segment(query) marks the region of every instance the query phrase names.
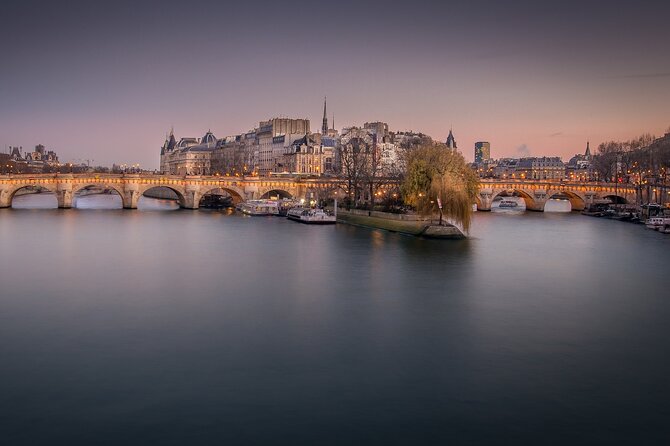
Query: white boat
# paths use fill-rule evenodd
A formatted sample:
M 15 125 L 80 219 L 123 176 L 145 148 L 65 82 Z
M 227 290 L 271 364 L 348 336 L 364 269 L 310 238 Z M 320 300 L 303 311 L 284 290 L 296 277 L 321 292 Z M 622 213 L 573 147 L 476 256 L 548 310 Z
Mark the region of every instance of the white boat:
M 647 220 L 646 220 L 645 224 L 647 228 L 655 230 L 659 230 L 665 226 L 666 225 L 670 225 L 670 218 L 657 216 L 655 217 L 651 217 Z
M 296 208 L 289 209 L 287 213 L 287 217 L 292 220 L 308 224 L 336 224 L 336 216 L 319 208 L 310 208 L 294 207 Z
M 298 207 L 303 207 L 300 201 L 296 199 L 282 199 L 278 201 L 279 216 L 286 216 L 288 211 L 293 208 Z
M 248 215 L 256 216 L 279 215 L 279 208 L 277 200 L 248 200 L 241 203 L 236 206 L 236 209 Z
M 508 200 L 502 199 L 499 205 L 500 208 L 511 208 L 516 207 L 519 205 L 518 202 L 517 202 L 513 200 Z

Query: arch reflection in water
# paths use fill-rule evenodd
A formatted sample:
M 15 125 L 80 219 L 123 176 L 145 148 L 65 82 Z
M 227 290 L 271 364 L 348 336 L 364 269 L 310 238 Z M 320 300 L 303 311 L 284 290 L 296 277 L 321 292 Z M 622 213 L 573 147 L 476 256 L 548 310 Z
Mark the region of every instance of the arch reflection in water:
M 73 194 L 73 207 L 79 209 L 123 209 L 123 199 L 120 192 L 116 188 L 109 186 L 102 187 L 95 185 L 83 186 L 75 190 Z
M 19 189 L 14 192 L 11 199 L 11 207 L 14 209 L 54 209 L 58 208 L 58 201 L 56 195 L 48 189 L 37 186 L 28 186 Z

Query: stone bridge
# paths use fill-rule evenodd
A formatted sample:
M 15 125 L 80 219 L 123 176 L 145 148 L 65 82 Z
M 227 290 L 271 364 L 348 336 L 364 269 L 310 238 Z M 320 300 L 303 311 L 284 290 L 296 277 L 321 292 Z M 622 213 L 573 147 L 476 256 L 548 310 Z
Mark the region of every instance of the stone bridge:
M 342 188 L 346 183 L 343 179 L 331 178 L 306 179 L 296 177 L 286 178 L 211 176 L 178 176 L 151 174 L 12 174 L 0 176 L 0 208 L 11 207 L 13 197 L 19 190 L 29 187 L 39 187 L 53 192 L 56 196 L 59 208 L 72 208 L 74 195 L 84 189 L 92 187 L 114 190 L 119 194 L 126 209 L 136 209 L 139 198 L 152 188 L 162 187 L 170 189 L 177 195 L 180 207 L 197 210 L 202 196 L 223 189 L 237 202 L 248 199 L 267 198 L 271 196 L 314 199 L 338 196 L 343 197 L 347 194 Z M 503 193 L 519 195 L 525 201 L 527 210 L 543 211 L 546 200 L 561 194 L 570 200 L 573 210 L 581 210 L 598 199 L 617 196 L 624 201 L 634 200 L 636 191 L 632 185 L 621 185 L 617 187 L 610 183 L 573 183 L 520 180 L 514 181 L 482 180 L 477 200 L 478 210 L 490 212 L 494 197 Z
M 527 210 L 542 212 L 547 201 L 553 197 L 560 195 L 567 197 L 572 205 L 572 210 L 579 211 L 598 200 L 608 198 L 612 198 L 620 202 L 635 202 L 636 190 L 634 186 L 623 184 L 616 186 L 611 183 L 578 183 L 520 180 L 515 181 L 481 180 L 477 201 L 478 211 L 490 211 L 494 198 L 503 193 L 519 195 L 525 202 Z
M 197 209 L 203 196 L 214 191 L 222 190 L 226 192 L 237 202 L 248 199 L 265 198 L 272 196 L 303 198 L 325 198 L 340 189 L 341 181 L 336 179 L 270 178 L 214 176 L 177 176 L 149 174 L 17 174 L 15 175 L 0 175 L 0 208 L 11 207 L 13 198 L 18 191 L 25 188 L 38 187 L 53 192 L 56 196 L 59 208 L 72 208 L 74 195 L 84 189 L 92 187 L 114 190 L 119 194 L 126 209 L 136 209 L 139 198 L 151 189 L 161 187 L 170 189 L 177 195 L 180 207 L 190 209 Z

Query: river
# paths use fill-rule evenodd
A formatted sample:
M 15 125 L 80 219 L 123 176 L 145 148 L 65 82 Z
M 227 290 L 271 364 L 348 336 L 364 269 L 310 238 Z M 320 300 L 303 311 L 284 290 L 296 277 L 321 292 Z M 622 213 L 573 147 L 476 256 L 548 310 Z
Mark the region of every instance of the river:
M 667 444 L 670 439 L 670 359 L 668 355 L 670 308 L 667 268 L 670 263 L 670 237 L 639 226 L 567 213 L 490 212 L 475 215 L 470 239 L 463 241 L 430 241 L 343 225 L 316 228 L 273 217 L 247 217 L 219 211 L 168 211 L 166 202 L 144 199 L 140 210 L 100 209 L 119 205 L 115 196 L 89 196 L 79 202 L 80 209 L 17 209 L 53 206 L 47 194 L 15 198 L 16 209 L 0 209 L 0 437 L 6 445 L 343 444 L 423 445 L 464 444 Z

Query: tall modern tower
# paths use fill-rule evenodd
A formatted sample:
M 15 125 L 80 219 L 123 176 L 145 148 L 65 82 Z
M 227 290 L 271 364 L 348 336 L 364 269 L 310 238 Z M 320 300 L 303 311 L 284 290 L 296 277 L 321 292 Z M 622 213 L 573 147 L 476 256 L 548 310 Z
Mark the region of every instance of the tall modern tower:
M 323 114 L 322 131 L 322 135 L 327 135 L 328 133 L 328 125 L 327 112 L 326 105 L 327 107 L 326 101 L 326 97 L 324 97 L 324 109 Z
M 490 143 L 481 141 L 475 143 L 474 154 L 474 159 L 475 163 L 480 163 L 485 160 L 490 160 Z

